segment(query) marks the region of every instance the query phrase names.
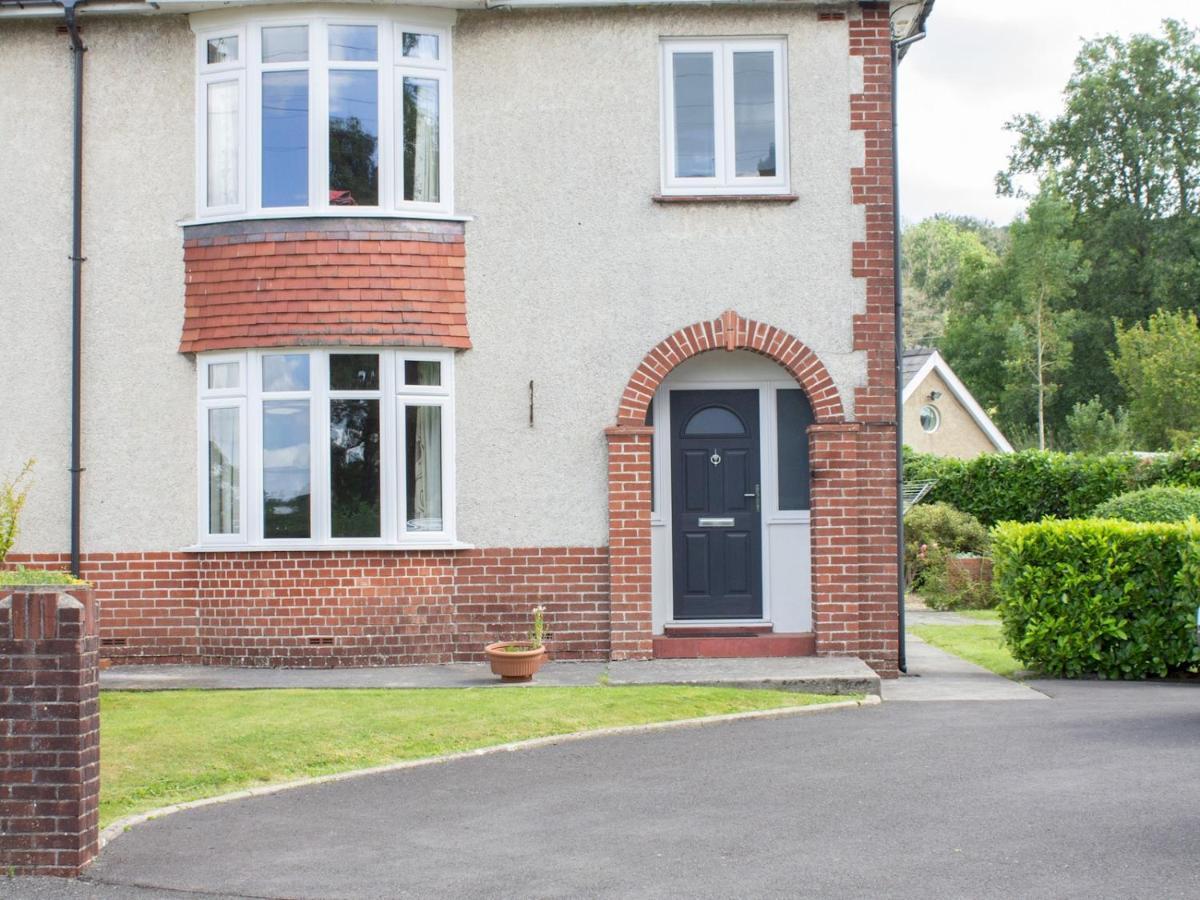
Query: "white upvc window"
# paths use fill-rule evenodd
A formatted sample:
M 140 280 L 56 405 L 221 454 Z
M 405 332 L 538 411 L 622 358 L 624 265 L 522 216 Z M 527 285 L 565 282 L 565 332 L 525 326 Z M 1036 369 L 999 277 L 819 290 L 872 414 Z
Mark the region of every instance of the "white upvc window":
M 297 9 L 193 16 L 197 39 L 197 212 L 200 219 L 317 215 L 452 215 L 451 20 L 430 9 L 418 22 L 391 12 L 364 13 L 326 9 L 318 16 Z
M 427 547 L 455 545 L 454 458 L 454 357 L 451 351 L 365 348 L 307 349 L 306 347 L 198 355 L 199 501 L 199 547 L 302 548 Z
M 786 41 L 778 38 L 671 39 L 662 40 L 662 189 L 664 194 L 786 194 L 789 189 Z

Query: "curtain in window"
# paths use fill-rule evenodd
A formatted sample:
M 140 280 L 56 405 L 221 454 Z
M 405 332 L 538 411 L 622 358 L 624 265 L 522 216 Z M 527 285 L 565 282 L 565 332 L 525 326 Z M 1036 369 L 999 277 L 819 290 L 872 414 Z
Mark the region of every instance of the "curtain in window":
M 240 532 L 239 513 L 239 474 L 238 470 L 239 448 L 239 410 L 235 408 L 215 408 L 209 410 L 209 534 L 235 534 Z
M 411 406 L 406 409 L 406 422 L 409 458 L 408 463 L 408 531 L 441 531 L 443 527 L 442 506 L 442 457 L 441 408 L 434 406 Z
M 220 207 L 235 205 L 238 201 L 238 178 L 239 84 L 235 81 L 209 83 L 207 89 L 207 206 Z
M 439 100 L 437 79 L 407 78 L 403 78 L 403 107 L 405 152 L 404 193 L 406 201 L 439 202 Z

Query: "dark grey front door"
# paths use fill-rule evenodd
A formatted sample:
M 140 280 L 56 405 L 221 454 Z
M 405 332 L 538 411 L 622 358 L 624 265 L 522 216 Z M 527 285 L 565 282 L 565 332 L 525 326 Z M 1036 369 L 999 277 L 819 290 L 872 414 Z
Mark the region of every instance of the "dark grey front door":
M 674 619 L 760 618 L 762 614 L 759 411 L 757 390 L 671 391 L 671 430 L 674 597 Z

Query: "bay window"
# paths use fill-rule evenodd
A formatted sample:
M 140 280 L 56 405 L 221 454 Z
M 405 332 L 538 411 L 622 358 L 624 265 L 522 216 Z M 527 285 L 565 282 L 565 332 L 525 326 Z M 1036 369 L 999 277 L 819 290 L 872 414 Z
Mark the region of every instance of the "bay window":
M 785 194 L 788 190 L 786 41 L 778 38 L 733 38 L 729 39 L 670 39 L 662 41 L 663 194 Z
M 305 16 L 281 10 L 253 16 L 195 15 L 198 45 L 198 213 L 201 218 L 311 214 L 364 215 L 399 214 L 445 215 L 452 212 L 450 182 L 450 27 L 431 10 L 430 24 L 414 23 L 387 13 Z
M 453 457 L 453 355 L 448 351 L 356 349 L 284 349 L 198 355 L 200 547 L 424 546 L 454 544 Z

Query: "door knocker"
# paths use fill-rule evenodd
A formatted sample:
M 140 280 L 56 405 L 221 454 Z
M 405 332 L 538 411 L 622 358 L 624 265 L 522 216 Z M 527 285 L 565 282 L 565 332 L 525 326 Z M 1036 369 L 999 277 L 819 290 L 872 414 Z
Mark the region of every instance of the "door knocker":
M 718 452 L 714 450 L 714 451 L 710 457 L 710 462 L 714 467 L 720 465 L 722 458 Z

